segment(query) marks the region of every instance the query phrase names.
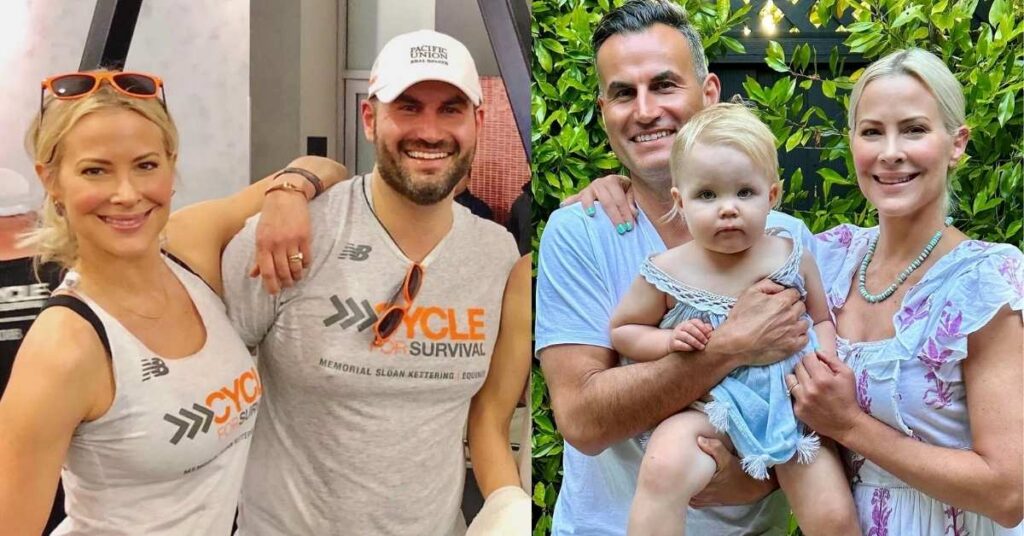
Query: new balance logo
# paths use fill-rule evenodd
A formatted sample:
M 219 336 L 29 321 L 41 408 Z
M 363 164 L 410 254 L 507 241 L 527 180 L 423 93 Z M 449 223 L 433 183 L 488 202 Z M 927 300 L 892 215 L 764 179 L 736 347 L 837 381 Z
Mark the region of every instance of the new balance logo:
M 377 321 L 377 316 L 371 304 L 365 299 L 359 304 L 352 298 L 347 298 L 343 303 L 337 295 L 332 295 L 330 301 L 335 308 L 337 313 L 323 320 L 324 325 L 328 327 L 339 322 L 340 328 L 347 329 L 354 326 L 361 332 L 373 325 Z
M 142 359 L 142 370 L 143 372 L 142 381 L 147 381 L 152 378 L 156 377 L 163 376 L 169 373 L 169 370 L 165 363 L 162 359 L 155 357 L 148 359 Z
M 342 252 L 338 255 L 338 259 L 349 259 L 355 261 L 363 261 L 367 259 L 372 249 L 372 247 L 368 245 L 360 245 L 351 243 L 347 243 Z
M 193 403 L 192 408 L 195 412 L 190 411 L 182 407 L 178 413 L 188 421 L 181 419 L 169 413 L 164 415 L 164 420 L 174 425 L 178 428 L 170 440 L 171 443 L 176 445 L 187 432 L 188 439 L 194 439 L 198 432 L 207 433 L 213 420 L 214 412 L 203 406 Z

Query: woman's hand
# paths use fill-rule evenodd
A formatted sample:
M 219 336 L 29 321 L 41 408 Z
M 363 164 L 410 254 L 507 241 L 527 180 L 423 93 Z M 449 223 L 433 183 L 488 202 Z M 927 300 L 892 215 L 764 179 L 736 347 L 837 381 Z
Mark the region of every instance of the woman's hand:
M 786 384 L 794 403 L 794 411 L 800 420 L 819 434 L 830 437 L 842 443 L 845 435 L 853 428 L 857 421 L 864 413 L 856 402 L 854 374 L 851 369 L 835 357 L 821 352 L 807 354 L 795 367 L 794 374 L 786 375 Z
M 608 175 L 594 180 L 584 189 L 562 201 L 561 206 L 566 206 L 578 202 L 582 203 L 584 211 L 587 215 L 592 216 L 596 213 L 595 201 L 599 201 L 612 223 L 617 229 L 621 229 L 620 234 L 633 229 L 637 214 L 633 191 L 630 188 L 630 178 L 619 175 Z
M 301 191 L 276 190 L 266 194 L 261 215 L 256 232 L 256 250 L 254 266 L 249 273 L 250 277 L 262 276 L 263 285 L 269 294 L 275 295 L 283 288 L 288 288 L 301 279 L 303 269 L 308 267 L 311 259 L 310 246 L 311 227 L 307 200 Z

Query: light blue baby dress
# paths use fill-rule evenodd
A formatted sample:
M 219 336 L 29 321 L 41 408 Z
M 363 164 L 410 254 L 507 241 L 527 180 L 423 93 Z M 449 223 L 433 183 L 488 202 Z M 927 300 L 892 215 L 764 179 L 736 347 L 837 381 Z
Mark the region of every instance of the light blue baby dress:
M 895 316 L 881 322 L 893 322 L 894 338 L 865 342 L 838 340 L 838 355 L 855 373 L 857 402 L 865 412 L 896 430 L 919 441 L 946 448 L 964 450 L 973 448 L 963 369 L 970 335 L 985 326 L 1001 308 L 1007 306 L 1019 315 L 1024 306 L 1024 255 L 1012 245 L 966 240 L 936 261 L 916 284 L 907 291 Z M 851 470 L 854 500 L 865 536 L 965 536 L 1024 535 L 1024 524 L 1011 528 L 1001 527 L 988 517 L 945 504 L 912 487 L 878 465 L 850 451 L 843 452 Z M 844 307 L 854 278 L 871 240 L 878 236 L 878 229 L 843 225 L 818 235 L 817 254 L 830 311 Z M 1020 355 L 1003 357 L 1019 360 Z
M 796 454 L 800 463 L 810 463 L 819 448 L 819 440 L 815 434 L 804 434 L 795 416 L 784 379 L 802 357 L 818 346 L 813 330 L 809 329 L 809 342 L 801 352 L 770 365 L 741 367 L 733 371 L 709 392 L 711 399 L 703 408 L 710 422 L 718 431 L 728 434 L 741 458 L 743 469 L 754 478 L 766 479 L 768 467 L 788 461 Z M 658 327 L 669 329 L 689 319 L 699 319 L 716 328 L 724 322 L 737 299 L 716 294 L 681 283 L 660 269 L 648 258 L 641 266 L 640 273 L 646 281 L 676 300 L 676 305 L 665 314 Z M 799 270 L 804 247 L 799 240 L 792 240 L 793 248 L 785 263 L 768 277 L 776 283 L 799 291 L 802 297 L 806 296 L 805 284 Z M 769 235 L 789 234 L 788 230 L 773 227 L 765 230 Z

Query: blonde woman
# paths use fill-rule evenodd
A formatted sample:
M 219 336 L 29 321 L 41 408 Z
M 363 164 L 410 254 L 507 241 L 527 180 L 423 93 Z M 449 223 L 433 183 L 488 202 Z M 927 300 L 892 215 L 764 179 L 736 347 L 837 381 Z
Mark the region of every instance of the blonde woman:
M 868 535 L 1024 535 L 1024 449 L 1024 393 L 1022 309 L 1024 305 L 1024 257 L 1015 246 L 973 240 L 950 224 L 949 177 L 964 153 L 969 137 L 962 87 L 942 60 L 921 49 L 895 51 L 869 66 L 855 85 L 850 100 L 850 144 L 861 192 L 878 212 L 879 225 L 869 229 L 845 224 L 819 236 L 818 258 L 838 333 L 838 358 L 807 356 L 788 380 L 798 417 L 820 433 L 831 437 L 846 447 L 861 526 Z
M 43 261 L 56 260 L 69 270 L 64 282 L 25 337 L 0 407 L 0 510 L 4 535 L 39 534 L 59 476 L 63 476 L 68 516 L 53 534 L 229 534 L 262 387 L 251 357 L 227 319 L 221 299 L 220 251 L 266 198 L 269 218 L 280 223 L 261 262 L 266 281 L 280 277 L 285 286 L 300 276 L 308 227 L 305 204 L 319 189 L 345 178 L 345 169 L 330 160 L 306 157 L 292 162 L 290 172 L 268 178 L 227 199 L 203 203 L 170 214 L 179 137 L 162 99 L 162 82 L 155 76 L 138 73 L 88 72 L 57 76 L 44 81 L 45 102 L 27 140 L 47 195 L 39 228 L 27 240 Z

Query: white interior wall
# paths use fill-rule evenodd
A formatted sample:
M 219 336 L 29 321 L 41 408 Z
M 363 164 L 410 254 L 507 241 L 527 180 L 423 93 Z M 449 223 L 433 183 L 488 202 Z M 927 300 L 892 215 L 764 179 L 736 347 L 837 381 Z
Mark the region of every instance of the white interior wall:
M 164 0 L 143 2 L 125 69 L 152 72 L 165 80 L 169 108 L 181 133 L 176 207 L 234 192 L 249 183 L 249 0 L 220 0 L 216 2 L 197 2 L 190 0 Z M 35 174 L 23 145 L 24 134 L 39 106 L 39 83 L 45 77 L 57 73 L 77 70 L 92 18 L 94 1 L 34 0 L 4 0 L 0 2 L 0 67 L 6 75 L 0 78 L 0 133 L 0 168 L 8 168 L 30 178 Z

